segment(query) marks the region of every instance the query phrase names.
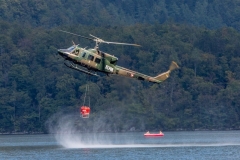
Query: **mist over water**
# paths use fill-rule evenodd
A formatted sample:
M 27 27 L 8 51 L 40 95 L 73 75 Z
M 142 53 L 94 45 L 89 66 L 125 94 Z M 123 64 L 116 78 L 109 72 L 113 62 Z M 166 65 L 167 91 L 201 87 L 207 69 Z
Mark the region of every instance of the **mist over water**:
M 85 119 L 80 117 L 80 115 L 73 114 L 69 114 L 57 113 L 50 118 L 47 123 L 48 127 L 50 133 L 54 134 L 57 142 L 66 148 L 115 148 L 124 147 L 135 144 L 133 140 L 129 139 L 116 131 L 115 130 L 115 134 L 107 132 L 112 132 L 111 128 L 116 128 L 115 124 L 116 124 L 117 117 L 114 117 L 112 122 L 104 116 L 96 116 L 93 118 L 87 118 Z M 129 125 L 131 123 L 125 123 Z M 121 139 L 118 138 L 121 137 Z
M 65 132 L 65 129 L 72 128 L 57 127 L 59 132 L 55 134 L 31 135 L 0 135 L 0 155 L 1 159 L 79 159 L 83 160 L 94 159 L 178 159 L 182 160 L 189 159 L 217 159 L 221 160 L 232 159 L 240 159 L 239 149 L 240 151 L 240 131 L 207 131 L 185 132 L 164 132 L 165 136 L 161 138 L 145 138 L 142 132 L 122 133 L 75 133 L 74 130 L 78 130 L 73 122 L 73 127 L 69 132 Z M 70 125 L 68 123 L 62 123 L 65 121 L 61 121 L 62 124 Z
M 183 132 L 165 132 L 165 136 L 160 138 L 146 138 L 143 136 L 144 132 L 120 133 L 108 133 L 98 132 L 101 128 L 101 131 L 109 129 L 109 126 L 114 125 L 109 122 L 105 122 L 104 117 L 93 118 L 83 119 L 78 115 L 64 114 L 56 114 L 48 121 L 49 131 L 54 134 L 56 140 L 59 144 L 65 148 L 154 148 L 185 147 L 213 147 L 236 146 L 240 146 L 240 135 L 238 131 L 229 133 L 227 131 L 217 132 L 213 131 Z
M 57 113 L 47 123 L 51 134 L 35 135 L 0 135 L 0 155 L 1 159 L 79 159 L 83 160 L 94 159 L 178 159 L 182 160 L 189 159 L 218 159 L 222 160 L 231 159 L 240 159 L 240 131 L 204 131 L 164 132 L 164 137 L 152 138 L 146 138 L 143 136 L 144 132 L 107 132 L 103 133 L 103 131 L 108 130 L 110 126 L 114 127 L 115 119 L 112 121 L 107 121 L 106 117 L 94 116 L 88 119 L 83 119 L 78 115 L 62 113 Z M 129 120 L 128 125 L 131 124 Z

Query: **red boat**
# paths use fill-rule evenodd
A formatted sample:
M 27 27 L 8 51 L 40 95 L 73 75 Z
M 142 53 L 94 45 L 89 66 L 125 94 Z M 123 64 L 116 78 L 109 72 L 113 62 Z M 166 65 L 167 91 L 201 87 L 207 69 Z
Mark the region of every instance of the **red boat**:
M 146 137 L 160 137 L 164 136 L 164 132 L 163 134 L 161 131 L 158 133 L 151 133 L 147 132 L 143 135 Z

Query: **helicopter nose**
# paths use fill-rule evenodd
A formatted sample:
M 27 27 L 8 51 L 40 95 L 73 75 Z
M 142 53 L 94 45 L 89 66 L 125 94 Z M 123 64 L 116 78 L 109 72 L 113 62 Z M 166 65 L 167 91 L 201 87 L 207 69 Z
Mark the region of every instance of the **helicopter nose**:
M 58 54 L 59 54 L 64 57 L 68 57 L 68 52 L 67 54 L 66 50 L 62 49 L 58 49 Z

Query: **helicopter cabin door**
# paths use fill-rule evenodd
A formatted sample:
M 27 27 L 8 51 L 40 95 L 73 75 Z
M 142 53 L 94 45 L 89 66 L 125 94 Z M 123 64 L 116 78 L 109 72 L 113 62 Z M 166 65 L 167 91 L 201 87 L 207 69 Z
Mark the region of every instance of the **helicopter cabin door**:
M 101 61 L 102 63 L 102 59 L 100 57 L 96 57 L 94 58 L 95 66 L 96 68 L 100 70 L 103 68 L 101 67 L 102 65 Z

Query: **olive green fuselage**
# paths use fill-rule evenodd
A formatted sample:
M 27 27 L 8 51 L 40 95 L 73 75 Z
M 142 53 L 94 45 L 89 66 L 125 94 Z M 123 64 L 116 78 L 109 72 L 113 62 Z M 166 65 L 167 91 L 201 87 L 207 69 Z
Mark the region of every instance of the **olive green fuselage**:
M 59 48 L 58 53 L 67 60 L 79 65 L 88 69 L 88 71 L 80 69 L 76 67 L 70 67 L 85 73 L 90 73 L 90 71 L 95 71 L 102 72 L 108 74 L 115 74 L 127 77 L 139 79 L 137 80 L 145 80 L 157 83 L 161 82 L 166 79 L 167 79 L 171 70 L 168 71 L 156 77 L 152 77 L 142 74 L 138 72 L 134 71 L 128 69 L 117 65 L 118 58 L 114 56 L 107 53 L 102 52 L 97 49 L 89 49 L 81 48 L 75 45 L 66 49 L 60 49 Z M 174 64 L 174 69 L 178 67 L 177 64 Z

